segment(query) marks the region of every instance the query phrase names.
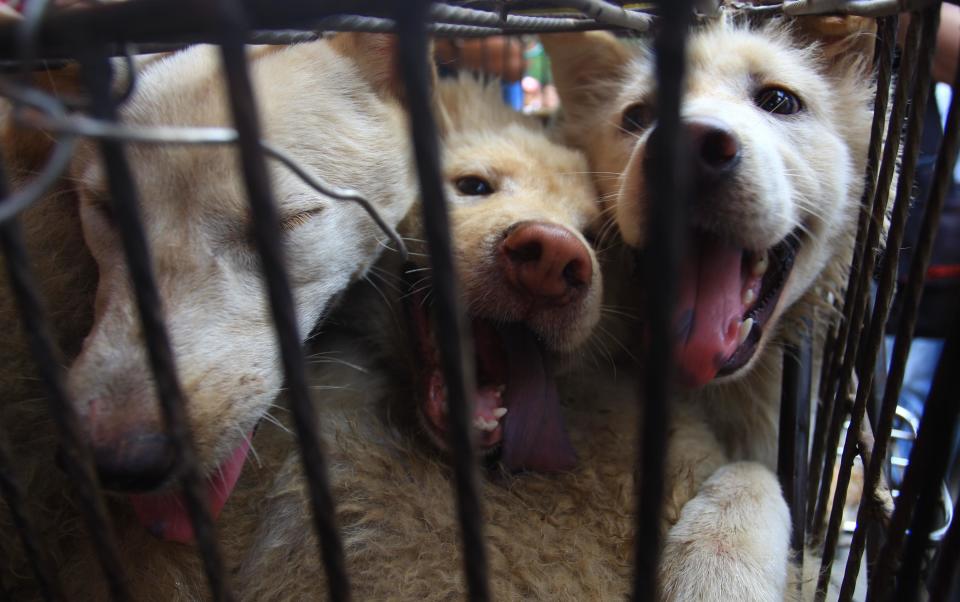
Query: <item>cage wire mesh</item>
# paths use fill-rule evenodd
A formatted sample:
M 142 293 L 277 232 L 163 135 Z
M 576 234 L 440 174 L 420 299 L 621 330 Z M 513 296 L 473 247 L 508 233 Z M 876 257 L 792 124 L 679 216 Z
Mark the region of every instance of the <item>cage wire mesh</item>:
M 905 289 L 906 299 L 880 404 L 868 412 L 896 279 L 897 259 L 911 195 L 940 3 L 902 0 L 799 0 L 763 4 L 678 1 L 622 5 L 596 0 L 553 2 L 500 1 L 455 3 L 351 1 L 306 2 L 252 0 L 87 2 L 65 10 L 37 0 L 23 3 L 23 20 L 0 22 L 0 91 L 14 106 L 18 123 L 52 133 L 53 149 L 41 172 L 16 190 L 0 171 L 0 233 L 9 277 L 56 428 L 62 466 L 76 490 L 82 515 L 113 600 L 130 600 L 122 557 L 93 464 L 64 384 L 64 371 L 27 258 L 17 215 L 47 193 L 64 172 L 80 137 L 95 140 L 101 152 L 167 433 L 175 442 L 177 471 L 213 600 L 234 599 L 212 518 L 199 490 L 199 469 L 146 244 L 133 177 L 122 147 L 127 144 L 234 145 L 239 151 L 254 229 L 253 236 L 265 278 L 312 506 L 312 514 L 332 600 L 349 600 L 350 588 L 327 472 L 306 374 L 266 162 L 278 160 L 309 185 L 331 197 L 361 204 L 399 250 L 404 241 L 360 195 L 327 185 L 286 154 L 262 141 L 244 47 L 248 44 L 294 44 L 339 31 L 396 32 L 399 36 L 399 60 L 409 97 L 411 130 L 436 293 L 439 345 L 449 397 L 452 462 L 468 595 L 473 601 L 490 599 L 474 450 L 470 446 L 467 392 L 474 382 L 473 361 L 462 344 L 466 323 L 458 297 L 438 154 L 436 124 L 428 106 L 428 74 L 423 61 L 429 35 L 462 38 L 600 29 L 655 37 L 660 105 L 653 198 L 683 199 L 690 195 L 670 158 L 677 156 L 686 33 L 692 22 L 713 20 L 721 11 L 737 11 L 761 18 L 801 15 L 847 14 L 880 18 L 875 62 L 878 85 L 857 237 L 841 314 L 822 349 L 813 349 L 809 340 L 784 352 L 778 473 L 793 520 L 792 548 L 802 563 L 804 547 L 814 551 L 820 564 L 818 599 L 824 599 L 842 537 L 849 540 L 839 599 L 851 600 L 866 548 L 870 600 L 917 600 L 922 582 L 929 583 L 931 600 L 947 600 L 956 572 L 960 540 L 943 483 L 960 397 L 957 331 L 948 340 L 924 415 L 893 429 L 899 391 L 933 239 L 958 152 L 957 95 L 950 107 L 921 233 Z M 118 123 L 117 112 L 138 82 L 134 54 L 176 50 L 200 42 L 219 45 L 234 128 L 141 127 Z M 634 598 L 655 599 L 668 405 L 670 353 L 653 353 L 645 374 L 643 419 L 639 429 Z M 674 243 L 684 223 L 684 202 L 654 204 L 649 272 L 659 282 L 648 308 L 653 349 L 666 349 L 677 262 Z M 30 506 L 8 445 L 0 439 L 0 489 L 43 598 L 63 599 L 54 561 L 41 546 L 30 517 Z M 26 83 L 27 72 L 64 68 L 79 60 L 88 95 L 56 97 Z M 903 471 L 893 504 L 885 481 L 891 438 L 915 438 L 909 463 L 897 455 L 892 463 Z M 854 519 L 844 517 L 850 472 L 857 458 L 862 468 L 862 496 Z M 899 12 L 913 13 L 896 75 L 893 57 Z M 109 57 L 127 57 L 128 86 L 117 92 Z M 889 230 L 883 233 L 892 181 L 898 169 L 900 178 L 892 202 Z M 810 430 L 811 383 L 817 383 L 814 428 Z M 819 379 L 812 378 L 816 353 L 822 357 Z M 878 291 L 872 299 L 870 283 L 878 268 Z M 878 262 L 884 234 L 888 243 L 883 262 Z

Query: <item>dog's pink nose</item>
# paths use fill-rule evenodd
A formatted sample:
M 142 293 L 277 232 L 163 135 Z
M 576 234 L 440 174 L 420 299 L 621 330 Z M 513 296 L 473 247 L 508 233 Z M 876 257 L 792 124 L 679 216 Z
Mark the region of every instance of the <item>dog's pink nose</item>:
M 712 118 L 698 118 L 689 120 L 685 124 L 688 132 L 693 158 L 694 176 L 700 184 L 711 183 L 731 173 L 737 166 L 741 158 L 741 146 L 737 136 L 725 122 Z
M 526 222 L 514 227 L 501 244 L 501 265 L 509 283 L 532 297 L 535 301 L 556 304 L 568 301 L 571 294 L 584 288 L 592 279 L 592 264 L 590 252 L 575 234 L 559 225 L 542 222 Z
M 107 434 L 99 434 L 93 438 L 92 444 L 95 465 L 102 484 L 106 488 L 119 491 L 149 491 L 158 487 L 168 479 L 173 471 L 175 456 L 172 444 L 168 436 L 160 432 L 147 429 L 130 429 Z

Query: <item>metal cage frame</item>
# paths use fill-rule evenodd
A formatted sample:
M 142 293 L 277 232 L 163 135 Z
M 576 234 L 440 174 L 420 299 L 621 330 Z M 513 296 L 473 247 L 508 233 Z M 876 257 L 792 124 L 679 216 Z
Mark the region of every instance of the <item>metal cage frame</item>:
M 318 38 L 320 31 L 396 31 L 400 39 L 400 64 L 409 95 L 411 129 L 434 279 L 443 371 L 449 391 L 452 460 L 469 599 L 489 600 L 474 452 L 470 446 L 466 391 L 473 380 L 473 362 L 461 343 L 466 321 L 458 300 L 434 119 L 428 109 L 428 72 L 418 57 L 425 56 L 428 34 L 462 37 L 598 29 L 648 33 L 654 23 L 660 101 L 654 188 L 655 198 L 682 199 L 687 196 L 677 157 L 686 34 L 692 19 L 712 19 L 721 9 L 717 1 L 678 0 L 627 7 L 602 0 L 453 2 L 345 0 L 134 0 L 90 5 L 76 10 L 48 10 L 47 0 L 32 0 L 19 23 L 0 23 L 0 63 L 11 75 L 0 78 L 0 95 L 39 110 L 22 118 L 57 135 L 54 150 L 42 173 L 21 190 L 11 190 L 7 174 L 0 170 L 0 237 L 10 279 L 64 453 L 64 467 L 78 494 L 83 517 L 114 600 L 130 600 L 116 541 L 92 464 L 65 389 L 59 354 L 49 334 L 17 221 L 17 214 L 42 196 L 64 171 L 79 135 L 96 139 L 105 165 L 166 428 L 176 444 L 178 471 L 213 600 L 233 599 L 218 547 L 214 525 L 201 497 L 193 444 L 140 220 L 137 195 L 123 149 L 124 143 L 237 144 L 277 335 L 331 600 L 349 600 L 349 582 L 322 450 L 310 397 L 265 162 L 267 156 L 283 161 L 308 181 L 312 177 L 280 152 L 262 144 L 244 48 L 247 43 L 283 44 Z M 894 288 L 898 254 L 910 199 L 940 3 L 922 0 L 791 0 L 763 5 L 733 3 L 723 8 L 761 15 L 852 14 L 881 18 L 876 57 L 878 86 L 862 209 L 843 311 L 824 348 L 816 427 L 810 432 L 811 343 L 785 350 L 778 471 L 793 518 L 793 548 L 801 558 L 805 543 L 818 546 L 822 556 L 820 586 L 827 584 L 837 544 L 850 469 L 857 454 L 868 469 L 840 597 L 850 601 L 867 539 L 884 532 L 869 556 L 869 600 L 915 600 L 940 482 L 948 467 L 940 450 L 950 441 L 958 418 L 960 333 L 955 329 L 945 349 L 894 512 L 888 516 L 877 499 L 894 413 L 933 239 L 959 145 L 960 95 L 954 94 L 917 251 L 914 256 L 890 371 L 879 411 L 864 419 Z M 117 108 L 126 98 L 112 94 L 109 56 L 172 49 L 202 41 L 219 45 L 235 128 L 131 128 L 117 122 Z M 642 393 L 645 403 L 639 437 L 634 599 L 654 600 L 668 403 L 669 353 L 651 354 Z M 668 348 L 671 334 L 667 330 L 685 202 L 654 204 L 649 271 L 660 280 L 648 311 L 653 348 Z M 0 440 L 0 489 L 46 600 L 63 599 L 57 579 L 32 529 L 29 508 L 6 446 Z M 15 74 L 68 59 L 80 59 L 88 92 L 87 115 L 67 114 L 64 104 L 19 82 Z M 932 600 L 945 600 L 960 562 L 960 528 L 953 522 L 928 580 Z M 898 12 L 914 12 L 897 77 L 891 73 Z M 893 202 L 884 261 L 877 263 L 890 184 L 897 168 L 901 175 Z M 848 424 L 838 469 L 837 494 L 831 499 L 831 480 L 845 420 Z M 879 264 L 879 289 L 871 313 L 869 280 Z M 335 197 L 352 198 L 313 180 L 312 185 Z

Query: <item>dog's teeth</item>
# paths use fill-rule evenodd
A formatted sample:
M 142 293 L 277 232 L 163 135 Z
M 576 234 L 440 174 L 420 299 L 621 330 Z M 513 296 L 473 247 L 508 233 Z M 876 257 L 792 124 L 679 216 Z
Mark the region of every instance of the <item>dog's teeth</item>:
M 753 327 L 754 323 L 754 318 L 748 318 L 741 323 L 738 333 L 738 345 L 743 344 L 748 337 Z
M 750 306 L 754 302 L 756 298 L 756 294 L 752 288 L 747 288 L 743 293 L 742 299 L 742 303 L 746 306 Z
M 498 407 L 500 408 L 495 408 L 492 412 L 492 413 L 497 419 L 501 418 L 507 414 L 507 408 L 503 407 Z
M 486 422 L 482 416 L 476 416 L 473 421 L 473 425 L 475 429 L 482 430 L 486 430 Z
M 769 262 L 766 252 L 760 255 L 754 264 L 752 270 L 752 274 L 755 276 L 762 276 L 767 270 Z

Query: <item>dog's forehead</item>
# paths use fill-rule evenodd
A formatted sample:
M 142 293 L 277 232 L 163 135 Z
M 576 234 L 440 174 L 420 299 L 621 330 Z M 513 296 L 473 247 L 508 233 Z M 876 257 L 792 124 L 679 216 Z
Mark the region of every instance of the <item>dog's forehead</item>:
M 715 24 L 696 31 L 690 37 L 685 77 L 687 94 L 734 94 L 738 96 L 753 86 L 779 84 L 798 89 L 807 89 L 821 84 L 823 77 L 817 68 L 816 51 L 807 45 L 799 43 L 787 26 L 769 26 L 757 29 L 746 25 L 721 21 Z M 641 45 L 621 81 L 621 100 L 628 104 L 640 99 L 649 99 L 655 94 L 656 84 L 655 63 L 649 45 Z
M 796 43 L 789 30 L 770 26 L 760 30 L 741 26 L 720 24 L 692 36 L 689 49 L 688 72 L 688 86 L 692 92 L 727 85 L 741 85 L 745 80 L 762 84 L 771 83 L 792 84 L 801 88 L 812 80 L 817 80 L 821 76 L 815 68 L 811 48 Z

